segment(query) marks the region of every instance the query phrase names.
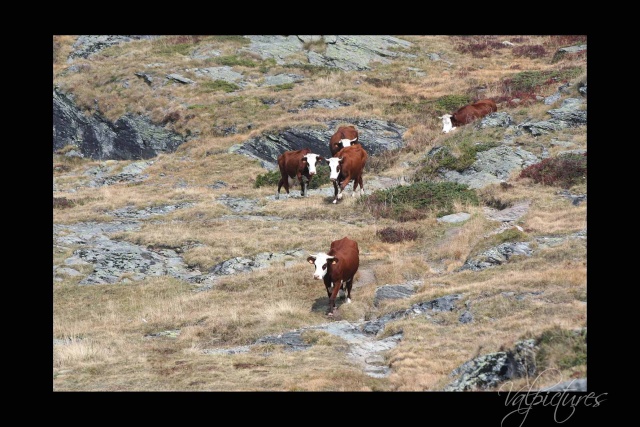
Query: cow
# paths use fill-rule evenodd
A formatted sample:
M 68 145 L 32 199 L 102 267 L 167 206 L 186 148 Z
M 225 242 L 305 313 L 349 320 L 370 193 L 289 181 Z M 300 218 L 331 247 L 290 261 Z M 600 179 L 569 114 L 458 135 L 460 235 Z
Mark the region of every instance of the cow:
M 343 191 L 352 179 L 354 181 L 352 196 L 356 196 L 357 187 L 359 184 L 361 194 L 364 194 L 362 174 L 368 158 L 368 155 L 360 143 L 339 150 L 335 156 L 326 160 L 330 168 L 330 179 L 334 187 L 334 198 L 333 203 L 336 204 L 338 200 L 342 199 Z
M 347 126 L 340 126 L 330 139 L 329 146 L 332 157 L 339 151 L 343 148 L 350 146 L 355 143 L 359 143 L 358 139 L 359 137 L 358 132 L 353 125 Z
M 307 258 L 307 261 L 315 267 L 313 278 L 317 280 L 323 279 L 329 299 L 329 307 L 327 313 L 328 316 L 333 316 L 335 309 L 335 301 L 339 291 L 342 291 L 341 297 L 343 298 L 346 291 L 346 303 L 351 303 L 351 292 L 354 278 L 359 266 L 359 250 L 357 242 L 347 237 L 331 242 L 330 249 L 327 253 L 320 252 Z
M 492 99 L 483 99 L 471 104 L 465 105 L 454 112 L 450 114 L 445 114 L 439 117 L 443 122 L 443 127 L 442 132 L 447 133 L 459 126 L 467 124 L 475 120 L 497 111 L 497 105 Z
M 279 181 L 276 195 L 276 199 L 279 199 L 280 191 L 283 185 L 288 197 L 289 193 L 289 188 L 295 184 L 294 180 L 296 177 L 301 186 L 301 196 L 307 196 L 307 191 L 308 185 L 312 178 L 316 173 L 316 164 L 325 160 L 322 156 L 311 153 L 311 149 L 306 148 L 296 151 L 287 151 L 278 156 L 278 166 L 280 171 L 281 177 Z

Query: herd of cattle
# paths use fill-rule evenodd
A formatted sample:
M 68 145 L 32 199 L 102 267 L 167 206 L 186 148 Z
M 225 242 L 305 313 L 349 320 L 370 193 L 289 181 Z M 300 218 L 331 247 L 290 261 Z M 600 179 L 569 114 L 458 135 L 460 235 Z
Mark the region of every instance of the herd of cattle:
M 283 186 L 288 196 L 297 179 L 301 187 L 301 196 L 307 196 L 308 184 L 317 172 L 317 165 L 324 161 L 330 166 L 330 180 L 334 187 L 334 205 L 342 198 L 344 189 L 353 181 L 353 196 L 355 197 L 359 185 L 361 195 L 364 194 L 362 174 L 368 158 L 368 154 L 360 143 L 357 129 L 353 125 L 339 127 L 330 139 L 329 146 L 331 157 L 326 159 L 307 148 L 285 152 L 278 157 L 278 165 L 281 177 L 278 183 L 276 197 L 278 199 Z M 351 303 L 351 291 L 354 278 L 359 266 L 359 250 L 357 242 L 345 237 L 331 243 L 330 250 L 326 253 L 318 253 L 307 258 L 308 262 L 314 266 L 314 279 L 323 280 L 329 297 L 329 308 L 327 314 L 332 317 L 335 310 L 335 301 L 339 291 L 345 294 L 347 303 Z M 447 133 L 459 127 L 497 111 L 496 103 L 490 99 L 484 99 L 460 108 L 454 112 L 439 117 L 443 123 L 442 133 Z

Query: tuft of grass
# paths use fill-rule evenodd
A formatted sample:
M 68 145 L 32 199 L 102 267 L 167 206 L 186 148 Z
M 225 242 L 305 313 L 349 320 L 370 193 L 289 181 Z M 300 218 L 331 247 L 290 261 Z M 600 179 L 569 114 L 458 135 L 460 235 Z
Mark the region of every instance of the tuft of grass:
M 407 186 L 400 186 L 384 190 L 380 190 L 359 199 L 358 203 L 363 205 L 376 217 L 392 218 L 401 221 L 406 221 L 425 218 L 427 214 L 434 211 L 439 216 L 450 214 L 454 212 L 454 206 L 456 202 L 478 205 L 479 201 L 475 190 L 469 189 L 467 185 L 450 182 L 420 182 Z
M 538 163 L 529 166 L 521 171 L 519 175 L 520 178 L 531 178 L 537 183 L 541 183 L 542 185 L 559 186 L 567 190 L 574 185 L 586 183 L 587 167 L 586 151 L 584 154 L 570 154 L 552 158 L 547 158 Z
M 401 228 L 386 227 L 386 228 L 377 231 L 376 234 L 377 237 L 384 242 L 389 243 L 396 243 L 408 240 L 416 240 L 418 236 L 417 231 Z
M 257 176 L 254 183 L 254 188 L 259 188 L 265 186 L 277 186 L 280 179 L 281 175 L 279 170 L 273 170 Z
M 544 47 L 540 45 L 528 45 L 524 46 L 518 46 L 513 48 L 512 53 L 517 57 L 526 57 L 531 59 L 540 58 L 544 57 L 547 53 Z
M 456 45 L 456 50 L 461 53 L 466 54 L 470 54 L 476 58 L 483 58 L 490 57 L 494 52 L 494 51 L 503 49 L 507 47 L 503 44 L 494 36 L 465 36 L 462 40 L 462 42 Z
M 462 106 L 470 103 L 471 99 L 468 95 L 449 94 L 451 95 L 445 95 L 438 98 L 435 103 L 437 110 L 442 114 L 455 111 Z
M 285 83 L 283 84 L 272 86 L 272 90 L 276 92 L 282 91 L 285 90 L 290 90 L 294 88 L 294 83 Z
M 535 345 L 539 346 L 539 350 L 536 354 L 536 363 L 538 370 L 542 370 L 552 368 L 566 369 L 582 365 L 586 365 L 587 359 L 587 333 L 585 329 L 575 331 L 563 329 L 557 326 L 545 331 L 544 331 L 538 339 Z
M 489 239 L 488 247 L 496 246 L 508 242 L 518 242 L 527 241 L 529 238 L 527 234 L 514 227 L 493 235 Z
M 56 209 L 62 209 L 71 208 L 75 206 L 76 204 L 74 201 L 70 200 L 65 197 L 53 197 L 53 208 Z
M 565 69 L 557 70 L 535 71 L 524 71 L 519 73 L 512 77 L 507 78 L 502 81 L 503 88 L 503 92 L 507 93 L 520 92 L 533 92 L 543 86 L 565 82 L 578 77 L 583 73 L 583 68 L 579 67 L 571 67 Z
M 214 62 L 220 65 L 227 66 L 240 66 L 249 67 L 253 68 L 259 66 L 256 62 L 248 58 L 242 58 L 235 55 L 231 55 L 229 56 L 223 56 L 212 58 L 213 62 Z
M 241 88 L 237 85 L 223 80 L 216 80 L 214 81 L 210 81 L 204 82 L 200 84 L 201 88 L 206 92 L 222 91 L 227 93 L 236 91 Z
M 399 158 L 401 153 L 400 149 L 391 150 L 385 151 L 379 154 L 370 156 L 365 167 L 369 171 L 373 173 L 378 173 L 390 168 L 397 162 Z

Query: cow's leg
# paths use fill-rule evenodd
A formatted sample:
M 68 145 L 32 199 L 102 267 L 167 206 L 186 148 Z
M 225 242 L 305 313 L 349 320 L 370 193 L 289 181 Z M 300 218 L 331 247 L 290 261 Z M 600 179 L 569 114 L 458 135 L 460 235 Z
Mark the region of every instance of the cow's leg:
M 339 290 L 340 290 L 342 286 L 342 282 L 341 279 L 338 283 L 334 283 L 333 289 L 331 294 L 329 297 L 329 309 L 327 314 L 332 317 L 335 310 L 335 301 Z
M 289 195 L 289 187 L 290 189 L 289 181 L 289 177 L 290 176 L 286 175 L 285 176 L 283 179 L 283 185 L 287 195 L 287 198 Z
M 353 277 L 347 281 L 346 282 L 346 294 L 347 292 L 346 298 L 347 296 L 346 301 L 347 303 L 351 303 L 351 293 L 353 282 Z
M 341 288 L 339 292 L 339 298 L 344 300 L 345 298 L 345 289 L 346 283 L 347 282 L 343 281 Z
M 286 180 L 285 175 L 283 175 L 280 179 L 278 183 L 277 191 L 276 195 L 276 199 L 279 199 L 280 193 L 280 191 Z M 286 190 L 286 187 L 285 188 Z
M 350 176 L 347 176 L 344 180 L 340 185 L 340 190 L 337 196 L 338 201 L 339 200 L 342 199 L 344 189 L 345 189 L 348 184 L 350 180 Z
M 338 185 L 337 180 L 335 180 L 333 181 L 334 189 L 334 198 L 333 203 L 336 204 L 338 199 Z
M 328 298 L 329 296 L 330 298 L 333 285 L 333 284 L 328 276 L 329 276 L 327 273 L 323 279 L 327 292 Z

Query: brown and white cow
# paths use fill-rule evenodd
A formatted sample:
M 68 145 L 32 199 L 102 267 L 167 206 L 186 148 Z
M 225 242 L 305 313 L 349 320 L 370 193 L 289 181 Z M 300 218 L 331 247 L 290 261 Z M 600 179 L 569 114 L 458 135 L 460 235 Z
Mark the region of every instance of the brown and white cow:
M 276 199 L 279 199 L 280 191 L 283 186 L 289 196 L 289 188 L 295 184 L 296 177 L 301 186 L 301 196 L 306 196 L 307 192 L 308 184 L 316 173 L 316 164 L 325 159 L 319 155 L 311 153 L 310 149 L 306 148 L 301 150 L 291 151 L 287 151 L 278 156 L 278 164 L 281 176 L 279 181 L 276 195 Z
M 354 278 L 359 266 L 359 250 L 357 242 L 347 237 L 331 242 L 330 249 L 327 253 L 320 252 L 307 258 L 307 261 L 315 267 L 313 278 L 317 280 L 323 279 L 329 299 L 329 307 L 327 313 L 331 317 L 335 310 L 335 301 L 339 291 L 346 292 L 346 303 L 351 303 L 351 292 Z
M 355 197 L 358 184 L 360 188 L 361 195 L 364 194 L 362 174 L 368 158 L 368 155 L 360 143 L 344 148 L 337 152 L 335 156 L 327 159 L 330 169 L 330 179 L 334 186 L 334 204 L 342 198 L 344 190 L 351 180 L 353 180 L 353 191 L 352 195 Z
M 358 131 L 356 129 L 353 125 L 347 126 L 340 126 L 330 139 L 329 146 L 332 157 L 339 151 L 343 148 L 350 146 L 353 144 L 359 143 L 358 139 L 359 137 Z
M 445 114 L 439 117 L 443 122 L 443 127 L 442 132 L 447 133 L 459 126 L 467 124 L 475 120 L 497 111 L 497 105 L 492 99 L 483 99 L 471 104 L 466 105 L 460 108 L 451 114 Z

